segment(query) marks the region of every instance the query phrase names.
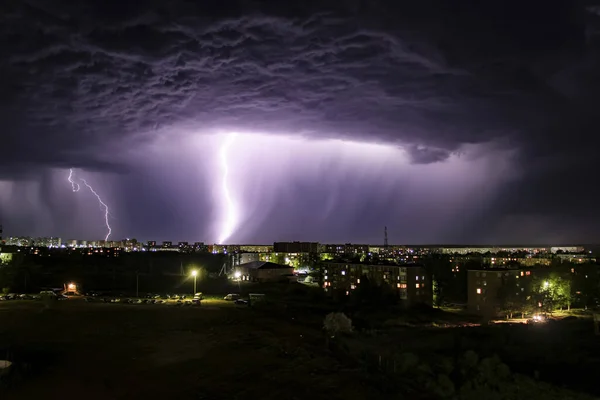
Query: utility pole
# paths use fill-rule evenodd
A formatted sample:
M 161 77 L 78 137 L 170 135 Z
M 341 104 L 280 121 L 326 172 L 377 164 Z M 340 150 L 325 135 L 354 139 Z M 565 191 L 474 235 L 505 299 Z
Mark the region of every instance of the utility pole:
M 139 271 L 136 271 L 136 297 L 139 297 Z

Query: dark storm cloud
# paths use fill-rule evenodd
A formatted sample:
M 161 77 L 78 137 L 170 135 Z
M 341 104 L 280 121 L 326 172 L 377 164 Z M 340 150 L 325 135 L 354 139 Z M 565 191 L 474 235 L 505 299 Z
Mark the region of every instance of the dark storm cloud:
M 583 185 L 599 167 L 595 151 L 600 78 L 598 5 L 534 1 L 483 2 L 430 0 L 415 2 L 381 1 L 310 1 L 292 5 L 281 2 L 165 2 L 85 2 L 4 0 L 0 5 L 0 33 L 5 41 L 0 53 L 1 118 L 3 143 L 12 150 L 0 160 L 0 176 L 15 177 L 40 166 L 121 170 L 123 144 L 151 139 L 157 132 L 226 130 L 347 137 L 394 143 L 405 147 L 414 163 L 439 163 L 466 143 L 499 143 L 519 149 L 522 178 L 510 192 L 519 195 L 498 202 L 506 212 L 527 213 L 542 200 L 550 213 L 567 200 L 548 195 L 549 182 L 575 181 Z
M 5 8 L 2 32 L 7 44 L 3 50 L 4 95 L 21 114 L 14 129 L 7 132 L 20 149 L 31 147 L 31 137 L 43 142 L 29 150 L 29 157 L 54 165 L 59 158 L 79 163 L 62 150 L 57 157 L 43 156 L 41 149 L 81 148 L 83 143 L 95 144 L 106 139 L 152 132 L 156 129 L 185 124 L 206 129 L 217 127 L 282 133 L 305 132 L 321 135 L 351 135 L 410 144 L 416 162 L 438 161 L 463 143 L 488 141 L 489 126 L 511 132 L 545 113 L 549 97 L 561 97 L 546 86 L 550 73 L 560 68 L 573 44 L 580 46 L 583 26 L 570 25 L 572 10 L 533 6 L 465 7 L 432 1 L 416 6 L 399 6 L 393 2 L 357 3 L 316 7 L 285 11 L 283 7 L 254 7 L 252 3 L 236 2 L 223 10 L 176 1 L 154 10 L 144 2 L 143 7 L 121 2 L 93 2 L 67 6 L 61 2 L 7 2 L 1 6 Z M 543 62 L 545 71 L 535 71 L 536 61 Z M 535 106 L 536 116 L 521 107 Z M 55 146 L 42 140 L 50 136 Z

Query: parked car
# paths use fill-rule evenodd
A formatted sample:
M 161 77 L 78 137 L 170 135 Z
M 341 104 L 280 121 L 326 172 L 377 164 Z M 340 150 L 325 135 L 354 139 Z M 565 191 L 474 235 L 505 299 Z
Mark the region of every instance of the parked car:
M 234 304 L 239 305 L 248 305 L 248 301 L 243 299 L 236 299 L 234 302 Z
M 240 294 L 230 293 L 231 294 L 227 294 L 224 298 L 224 300 L 229 301 L 234 301 L 239 299 L 240 298 Z

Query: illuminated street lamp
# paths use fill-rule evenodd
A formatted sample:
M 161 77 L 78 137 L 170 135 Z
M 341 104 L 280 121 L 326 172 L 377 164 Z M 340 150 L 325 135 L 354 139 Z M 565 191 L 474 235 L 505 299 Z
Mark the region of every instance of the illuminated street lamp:
M 196 280 L 198 273 L 198 271 L 197 270 L 193 270 L 191 273 L 192 277 L 193 275 L 194 281 L 194 296 L 196 292 Z
M 241 272 L 239 271 L 237 271 L 234 273 L 234 277 L 239 280 L 241 276 Z
M 549 282 L 547 281 L 544 282 L 544 287 L 547 288 L 548 288 L 549 284 Z

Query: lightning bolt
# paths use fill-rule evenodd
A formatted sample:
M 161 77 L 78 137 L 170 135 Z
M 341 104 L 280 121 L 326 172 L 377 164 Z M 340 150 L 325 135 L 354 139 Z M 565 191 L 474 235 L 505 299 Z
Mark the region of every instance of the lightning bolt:
M 98 201 L 100 206 L 101 210 L 103 210 L 105 214 L 105 224 L 108 230 L 105 239 L 107 241 L 112 232 L 109 222 L 109 209 L 107 205 L 103 202 L 101 198 L 91 185 L 89 185 L 85 179 L 80 178 L 79 180 L 94 194 Z M 73 180 L 74 173 L 73 168 L 69 169 L 68 182 L 71 184 L 73 192 L 80 192 L 80 185 Z
M 105 224 L 108 230 L 105 239 L 105 241 L 107 241 L 112 232 L 112 230 L 109 223 L 109 209 L 107 205 L 103 202 L 101 198 L 95 190 L 89 185 L 85 179 L 80 179 L 84 184 L 96 197 L 100 205 L 104 210 L 105 216 Z
M 221 172 L 222 172 L 221 184 L 221 188 L 224 204 L 225 202 L 225 213 L 222 228 L 219 239 L 219 244 L 223 244 L 232 234 L 238 222 L 238 215 L 237 206 L 233 200 L 229 184 L 229 180 L 230 170 L 228 160 L 228 151 L 237 134 L 230 134 L 223 143 L 219 151 Z
M 72 188 L 73 192 L 78 192 L 80 189 L 80 185 L 74 181 L 73 180 L 73 171 L 72 167 L 69 171 L 68 181 L 71 183 Z

